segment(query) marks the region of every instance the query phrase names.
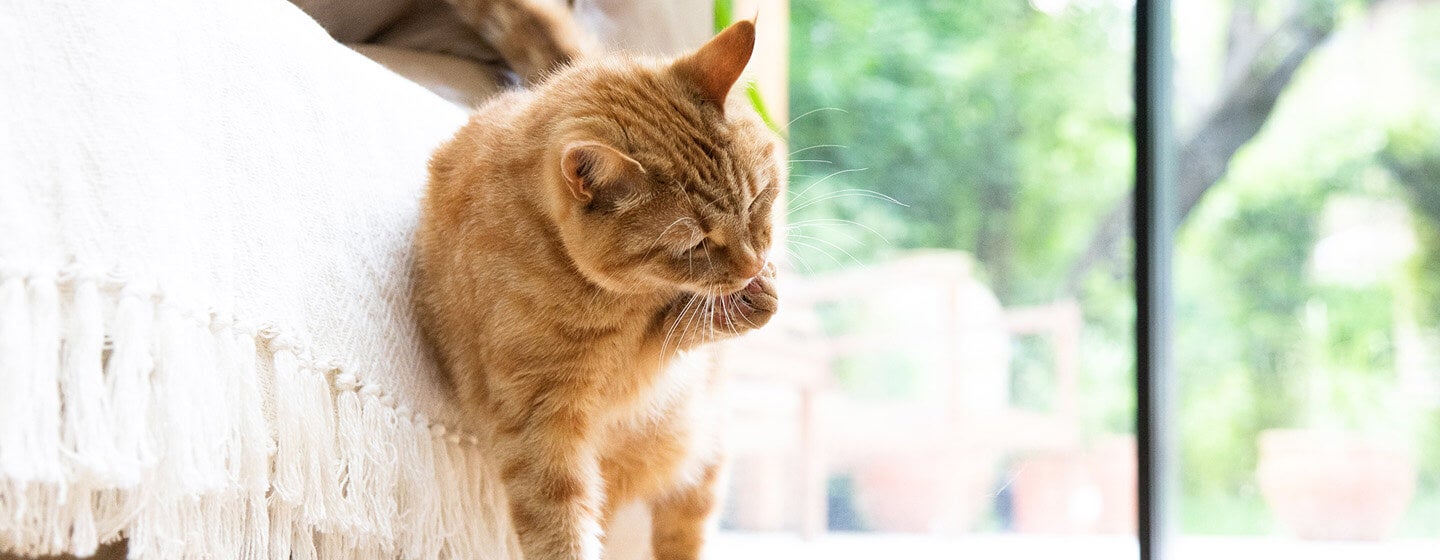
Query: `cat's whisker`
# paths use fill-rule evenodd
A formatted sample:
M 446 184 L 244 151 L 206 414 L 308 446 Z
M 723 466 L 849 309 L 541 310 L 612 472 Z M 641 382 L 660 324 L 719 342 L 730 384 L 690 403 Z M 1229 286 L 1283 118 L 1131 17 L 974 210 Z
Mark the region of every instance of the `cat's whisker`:
M 852 168 L 834 172 L 813 182 L 802 190 L 790 197 L 791 203 L 799 203 L 803 201 L 803 198 L 806 193 L 830 179 L 843 174 L 868 170 L 868 168 Z
M 802 163 L 818 163 L 829 164 L 833 165 L 835 163 L 833 161 L 817 159 L 790 159 L 792 160 L 787 160 L 787 164 Z
M 687 320 L 692 317 L 699 308 L 701 304 L 702 295 L 693 294 L 686 298 L 685 304 L 682 307 L 681 312 L 677 315 L 677 319 Z
M 710 336 L 707 332 L 707 325 L 710 324 L 710 297 L 707 295 L 701 295 L 700 299 L 697 303 L 696 308 L 695 317 L 691 318 L 690 324 L 696 331 L 695 335 L 705 341 L 710 341 Z
M 853 197 L 874 199 L 908 208 L 909 206 L 887 195 L 872 190 L 864 189 L 842 189 L 842 190 L 831 192 L 787 209 L 787 216 L 794 213 L 819 203 L 836 199 Z
M 716 318 L 720 318 L 720 299 L 724 297 L 710 297 L 710 322 L 707 322 L 708 327 L 710 327 L 710 337 L 706 340 L 717 340 L 720 336 L 720 331 L 716 327 Z
M 696 296 L 692 295 L 686 297 L 679 311 L 676 315 L 676 323 L 672 325 L 672 333 L 674 328 L 685 316 L 694 305 L 695 303 Z
M 814 274 L 814 269 L 805 260 L 802 255 L 795 250 L 789 247 L 784 247 L 783 249 L 792 260 L 805 268 L 807 274 Z
M 681 337 L 690 334 L 690 327 L 696 328 L 696 335 L 710 342 L 710 327 L 707 326 L 710 321 L 710 297 L 704 297 L 703 301 L 696 310 L 696 321 L 691 321 L 691 324 L 685 327 L 685 333 Z
M 808 228 L 815 227 L 822 228 L 826 231 L 841 236 L 847 240 L 858 245 L 863 245 L 864 242 L 848 232 L 832 225 L 820 224 L 808 224 L 803 227 L 787 227 L 786 232 L 786 236 L 794 235 L 801 231 L 808 231 Z
M 695 297 L 688 298 L 668 330 L 666 335 L 662 342 L 661 349 L 663 355 L 664 355 L 675 332 L 677 327 L 684 321 L 686 314 L 695 302 Z M 684 333 L 682 332 L 682 339 Z
M 585 308 L 587 311 L 596 309 L 601 297 L 605 295 L 605 291 L 601 289 L 593 289 L 588 304 Z
M 831 148 L 848 149 L 848 146 L 835 144 L 818 144 L 799 149 L 791 152 L 788 155 L 792 156 L 812 149 Z
M 726 199 L 722 197 L 716 197 L 706 204 L 699 206 L 697 212 L 704 213 L 720 202 Z M 696 205 L 694 198 L 691 192 L 682 190 L 692 206 Z
M 701 328 L 700 321 L 704 320 L 705 316 L 705 310 L 708 304 L 708 296 L 696 294 L 695 299 L 696 305 L 681 334 L 680 338 L 683 340 L 689 337 L 693 328 L 697 331 L 696 336 L 700 336 L 699 329 Z
M 884 193 L 870 189 L 858 188 L 848 188 L 824 193 L 817 198 L 803 202 L 804 206 L 839 195 L 854 196 L 863 196 L 871 198 L 875 198 L 904 207 L 909 207 L 908 205 Z
M 804 226 L 827 227 L 835 227 L 841 224 L 848 225 L 852 225 L 864 229 L 889 244 L 891 243 L 887 237 L 873 228 L 864 224 L 851 220 L 836 218 L 814 218 L 792 222 L 786 225 L 787 231 L 791 229 L 799 229 Z
M 716 300 L 719 298 L 713 297 L 707 297 L 707 320 L 705 325 L 707 329 L 706 341 L 712 341 L 717 338 L 717 334 L 715 325 L 716 311 Z
M 822 238 L 797 234 L 792 234 L 789 238 L 796 238 L 807 239 L 822 243 L 839 251 L 852 260 L 856 264 L 862 268 L 866 268 L 865 264 L 848 251 L 842 247 Z
M 717 204 L 721 202 L 721 201 L 725 199 L 717 198 L 708 203 L 700 209 L 701 213 L 707 212 Z
M 744 321 L 747 326 L 753 329 L 759 327 L 759 325 L 755 324 L 751 317 L 740 309 L 740 302 L 738 298 L 729 299 L 730 306 L 734 309 L 736 314 Z
M 724 334 L 733 334 L 732 327 L 732 318 L 727 303 L 730 297 L 726 296 L 719 296 L 715 298 L 716 300 L 716 312 L 718 325 L 716 328 L 716 334 L 717 338 Z
M 848 114 L 848 111 L 838 107 L 821 107 L 806 112 L 792 119 L 785 125 L 784 130 L 788 133 L 791 126 L 798 121 L 808 116 L 825 111 L 837 111 Z
M 740 305 L 734 295 L 729 295 L 720 301 L 720 311 L 724 316 L 724 324 L 728 327 L 734 327 L 734 317 L 740 314 L 740 318 L 744 318 L 743 312 L 740 312 Z
M 694 221 L 694 218 L 688 216 L 684 216 L 677 219 L 660 232 L 655 239 L 650 245 L 644 258 L 648 259 L 650 255 L 659 244 L 664 235 L 673 227 L 686 221 Z
M 704 253 L 706 259 L 708 267 L 713 270 L 714 268 L 714 264 L 709 252 L 708 251 Z
M 723 326 L 728 330 L 732 325 L 732 318 L 729 309 L 730 296 L 728 295 L 717 296 L 717 313 Z
M 792 240 L 786 240 L 793 244 L 808 248 L 821 254 L 831 259 L 837 265 L 842 266 L 845 264 L 834 256 L 820 247 L 800 241 Z
M 698 295 L 695 296 L 695 304 L 690 313 L 680 338 L 684 340 L 692 336 L 701 336 L 698 332 L 705 315 L 705 310 L 708 304 L 708 296 Z M 692 330 L 697 333 L 692 335 Z
M 736 305 L 730 296 L 724 296 L 720 302 L 720 308 L 722 320 L 727 331 L 733 334 L 736 330 L 736 323 L 735 316 L 737 314 L 732 312 L 732 308 Z

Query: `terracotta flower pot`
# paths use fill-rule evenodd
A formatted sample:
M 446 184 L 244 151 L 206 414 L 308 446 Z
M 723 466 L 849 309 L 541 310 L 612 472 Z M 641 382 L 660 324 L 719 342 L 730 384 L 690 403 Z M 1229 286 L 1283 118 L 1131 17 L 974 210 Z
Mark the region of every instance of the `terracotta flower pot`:
M 1088 451 L 1059 452 L 1030 455 L 1016 466 L 1012 487 L 1014 514 L 1014 530 L 1018 532 L 1057 534 L 1097 533 L 1132 534 L 1136 531 L 1137 509 L 1135 440 L 1133 436 L 1117 435 L 1101 439 Z
M 856 495 L 857 501 L 871 529 L 884 532 L 958 533 L 968 530 L 982 513 L 989 510 L 994 497 L 988 494 L 995 479 L 995 469 L 998 459 L 991 453 L 980 452 L 963 455 L 936 452 L 916 451 L 875 458 L 859 465 L 855 472 Z
M 1063 534 L 1090 533 L 1095 531 L 1103 500 L 1084 454 L 1078 451 L 1035 454 L 1016 464 L 1012 489 L 1014 531 L 1026 533 Z
M 1136 534 L 1138 518 L 1138 492 L 1137 488 L 1138 472 L 1136 439 L 1131 435 L 1115 435 L 1100 440 L 1091 451 L 1090 460 L 1101 495 L 1101 508 L 1096 530 L 1101 533 L 1122 534 Z
M 1417 467 L 1413 454 L 1403 445 L 1350 432 L 1314 430 L 1270 430 L 1261 433 L 1259 444 L 1260 455 L 1257 476 L 1263 498 L 1278 521 L 1300 538 L 1320 540 L 1378 540 L 1387 536 L 1401 520 L 1415 493 Z

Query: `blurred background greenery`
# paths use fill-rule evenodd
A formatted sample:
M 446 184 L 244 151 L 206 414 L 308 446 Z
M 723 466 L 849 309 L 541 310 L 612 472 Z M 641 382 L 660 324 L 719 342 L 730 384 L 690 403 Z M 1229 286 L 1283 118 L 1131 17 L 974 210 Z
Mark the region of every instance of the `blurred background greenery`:
M 1175 262 L 1176 364 L 1180 380 L 1181 520 L 1185 533 L 1267 534 L 1277 530 L 1256 485 L 1259 434 L 1271 428 L 1334 428 L 1399 438 L 1418 453 L 1418 491 L 1401 528 L 1402 536 L 1440 536 L 1440 405 L 1435 394 L 1440 342 L 1440 103 L 1440 2 L 1411 0 L 1221 0 L 1175 3 L 1175 68 L 1180 220 Z M 793 154 L 790 211 L 792 257 L 801 273 L 817 274 L 879 261 L 912 248 L 952 248 L 974 254 L 983 278 L 1007 307 L 1075 298 L 1084 308 L 1082 379 L 1084 431 L 1092 435 L 1133 431 L 1133 312 L 1128 220 L 1132 183 L 1131 2 L 1116 0 L 979 0 L 965 1 L 792 0 L 789 139 Z M 845 382 L 856 391 L 904 392 L 909 375 L 863 377 L 856 369 L 905 371 L 903 362 L 846 365 Z M 1027 349 L 1017 348 L 1020 384 L 1027 378 Z

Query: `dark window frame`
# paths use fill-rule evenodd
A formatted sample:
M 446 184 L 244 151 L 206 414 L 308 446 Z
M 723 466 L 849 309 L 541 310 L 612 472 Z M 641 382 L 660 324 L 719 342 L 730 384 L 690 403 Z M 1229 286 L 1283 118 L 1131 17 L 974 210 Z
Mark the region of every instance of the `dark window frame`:
M 1136 307 L 1136 428 L 1138 472 L 1138 517 L 1137 533 L 1140 560 L 1163 560 L 1170 557 L 1167 550 L 1173 526 L 1173 507 L 1176 502 L 1176 440 L 1173 427 L 1176 404 L 1171 349 L 1171 257 L 1175 224 L 1173 198 L 1174 185 L 1173 138 L 1171 123 L 1171 20 L 1169 0 L 1137 0 L 1135 16 L 1134 103 L 1135 180 L 1133 225 L 1135 264 L 1134 274 Z

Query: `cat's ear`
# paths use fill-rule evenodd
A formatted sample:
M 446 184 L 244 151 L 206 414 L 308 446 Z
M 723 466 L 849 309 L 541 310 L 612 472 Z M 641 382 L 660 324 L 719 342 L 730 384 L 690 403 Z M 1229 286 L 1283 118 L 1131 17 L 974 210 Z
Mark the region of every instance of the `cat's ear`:
M 700 90 L 702 99 L 723 110 L 726 98 L 748 63 L 752 55 L 756 37 L 754 21 L 742 20 L 731 25 L 694 52 L 678 60 L 672 68 L 677 75 L 691 82 Z
M 641 164 L 618 150 L 604 143 L 589 141 L 576 141 L 566 145 L 561 156 L 561 174 L 572 196 L 577 200 L 586 204 L 597 203 L 598 206 L 613 207 L 630 193 L 645 172 Z

